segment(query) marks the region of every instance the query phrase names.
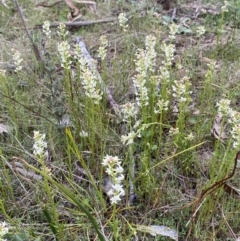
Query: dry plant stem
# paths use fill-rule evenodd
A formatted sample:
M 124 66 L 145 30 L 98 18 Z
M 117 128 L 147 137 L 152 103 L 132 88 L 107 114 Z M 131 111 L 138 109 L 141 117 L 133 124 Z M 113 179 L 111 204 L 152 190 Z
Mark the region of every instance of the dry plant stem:
M 44 1 L 35 5 L 36 7 L 38 6 L 51 8 L 52 7 L 65 1 L 63 0 L 62 0 L 55 2 L 51 4 L 48 4 L 49 0 L 45 1 Z M 93 1 L 78 1 L 78 3 L 87 4 L 95 5 L 97 3 Z
M 133 181 L 135 174 L 135 160 L 134 158 L 132 145 L 130 145 L 130 154 L 131 152 L 130 156 L 129 171 L 129 191 L 130 195 L 129 200 L 129 206 L 132 206 L 136 195 L 135 193 L 135 189 L 134 186 Z
M 237 161 L 240 157 L 240 151 L 238 151 L 235 157 L 234 162 L 234 166 L 232 172 L 226 177 L 215 183 L 208 188 L 201 192 L 200 196 L 197 200 L 193 202 L 194 210 L 195 210 L 192 216 L 187 224 L 190 222 L 193 222 L 197 212 L 201 206 L 202 204 L 197 208 L 196 207 L 201 201 L 205 196 L 205 201 L 206 197 L 212 193 L 225 184 L 225 182 L 233 177 L 235 173 L 237 165 Z M 187 241 L 191 233 L 192 228 L 192 224 L 189 230 L 188 234 L 186 238 Z
M 225 218 L 224 212 L 222 207 L 219 207 L 220 210 L 222 214 L 222 216 L 227 227 L 231 236 L 231 238 L 237 238 L 236 234 L 235 234 L 230 225 L 227 221 L 226 216 Z
M 49 0 L 45 1 L 44 1 L 35 5 L 37 8 L 38 6 L 45 7 L 49 7 L 50 8 L 58 4 L 63 2 L 63 0 L 58 1 L 48 5 L 47 2 L 48 4 Z
M 199 203 L 202 199 L 203 198 L 208 195 L 212 193 L 212 192 L 216 190 L 223 185 L 224 185 L 225 182 L 231 178 L 232 178 L 235 173 L 237 165 L 237 160 L 239 159 L 240 155 L 240 151 L 238 151 L 235 157 L 234 162 L 234 166 L 232 172 L 226 177 L 210 186 L 210 187 L 204 190 L 200 195 L 200 196 L 197 201 Z
M 90 25 L 102 23 L 113 22 L 113 21 L 117 21 L 117 18 L 105 18 L 107 19 L 93 20 L 87 21 L 71 22 L 64 22 L 63 24 L 67 27 L 78 27 Z M 60 23 L 53 23 L 48 27 L 52 28 L 56 28 L 59 27 Z M 34 27 L 38 28 L 42 28 L 42 25 L 37 25 Z
M 14 2 L 16 5 L 22 21 L 23 25 L 27 35 L 29 38 L 31 42 L 33 49 L 36 59 L 42 63 L 43 62 L 41 56 L 40 52 L 37 47 L 34 43 L 34 42 L 29 31 L 27 27 L 26 22 L 24 18 L 23 13 L 18 2 L 18 0 L 14 0 Z
M 116 115 L 121 116 L 119 106 L 115 101 L 112 96 L 110 92 L 107 87 L 104 83 L 98 71 L 97 70 L 95 65 L 93 64 L 92 59 L 87 49 L 85 44 L 81 39 L 80 37 L 76 37 L 75 40 L 76 44 L 78 44 L 85 59 L 87 63 L 89 68 L 95 73 L 97 77 L 102 89 L 107 96 L 107 99 L 114 111 Z
M 25 105 L 23 105 L 23 104 L 19 102 L 15 99 L 2 93 L 1 91 L 0 94 L 1 95 L 6 98 L 7 98 L 23 107 L 36 115 L 46 120 L 52 124 L 55 125 L 55 123 L 51 121 L 51 120 L 44 116 L 31 109 Z

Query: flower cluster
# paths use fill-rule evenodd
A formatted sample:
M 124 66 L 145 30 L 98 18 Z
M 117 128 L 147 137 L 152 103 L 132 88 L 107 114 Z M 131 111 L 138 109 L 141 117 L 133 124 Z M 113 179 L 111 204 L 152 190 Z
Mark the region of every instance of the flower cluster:
M 146 38 L 145 43 L 146 49 L 145 54 L 146 52 L 146 57 L 145 61 L 147 61 L 147 66 L 150 72 L 153 72 L 154 70 L 154 69 L 156 62 L 156 58 L 157 54 L 155 50 L 156 41 L 156 37 L 152 35 L 147 35 Z
M 3 241 L 8 241 L 5 239 L 3 239 L 3 236 L 7 234 L 9 231 L 9 229 L 7 224 L 4 220 L 3 222 L 0 222 L 0 240 Z
M 180 134 L 179 133 L 179 128 L 178 127 L 174 128 L 172 126 L 169 130 L 169 135 L 172 136 Z
M 232 146 L 233 144 L 233 148 L 239 149 L 240 147 L 240 113 L 236 111 L 231 111 L 230 113 L 230 117 L 229 122 L 231 123 L 232 127 L 231 131 L 230 132 L 232 136 L 233 141 L 234 139 Z
M 81 131 L 80 131 L 79 135 L 83 138 L 88 137 L 89 136 L 88 132 L 87 132 L 83 130 Z
M 204 27 L 205 26 L 199 26 L 196 30 L 197 37 L 199 37 L 199 38 L 204 35 L 206 31 Z
M 99 104 L 99 103 L 102 98 L 103 93 L 102 93 L 98 87 L 97 77 L 95 73 L 90 69 L 84 57 L 81 52 L 79 45 L 76 45 L 75 52 L 75 57 L 77 60 L 80 66 L 80 71 L 83 88 L 85 89 L 85 92 L 86 96 L 92 99 L 94 99 L 93 100 L 95 104 Z
M 150 35 L 146 37 L 145 46 L 146 46 L 146 50 L 141 49 L 140 48 L 136 54 L 136 59 L 135 61 L 137 74 L 133 77 L 133 83 L 136 91 L 135 91 L 137 103 L 140 106 L 146 106 L 150 103 L 148 101 L 149 99 L 148 94 L 148 90 L 146 86 L 147 79 L 149 76 L 148 77 L 149 72 L 153 72 L 154 70 L 156 55 L 155 49 L 156 39 L 154 36 Z
M 124 172 L 124 170 L 121 165 L 121 162 L 117 156 L 112 156 L 106 155 L 103 160 L 102 164 L 105 168 L 106 166 L 106 172 L 110 177 L 112 182 L 111 187 L 107 194 L 110 198 L 111 203 L 113 204 L 117 204 L 125 194 L 125 192 L 123 188 L 123 185 L 121 184 L 124 179 L 123 170 Z
M 138 112 L 138 110 L 135 104 L 136 103 L 134 103 L 129 102 L 121 106 L 121 111 L 123 115 L 123 121 L 126 122 L 130 122 L 128 121 L 132 118 L 136 119 Z
M 133 77 L 133 82 L 135 89 L 135 93 L 137 97 L 136 99 L 139 106 L 145 105 L 146 107 L 149 103 L 148 90 L 146 86 L 145 86 L 147 79 L 146 81 L 147 75 L 147 71 L 148 67 L 146 62 L 145 59 L 145 53 L 143 49 L 139 49 L 137 53 L 136 54 L 136 69 L 138 73 Z
M 123 29 L 124 32 L 126 32 L 129 26 L 128 27 L 127 21 L 128 21 L 127 17 L 125 13 L 120 13 L 118 18 L 119 22 L 119 24 Z
M 161 48 L 165 55 L 165 59 L 167 60 L 163 61 L 164 66 L 169 67 L 172 65 L 172 60 L 174 59 L 175 45 L 171 44 L 167 44 L 164 42 L 161 47 Z
M 219 114 L 227 116 L 228 114 L 232 112 L 232 110 L 230 106 L 230 100 L 226 99 L 221 99 L 216 105 L 217 109 L 218 107 L 218 112 Z
M 191 131 L 184 139 L 188 141 L 192 141 L 196 138 L 195 137 Z
M 130 132 L 126 135 L 122 135 L 121 138 L 121 142 L 125 145 L 129 145 L 133 143 L 135 136 L 136 138 L 137 133 L 133 131 L 131 132 Z
M 224 1 L 224 4 L 221 8 L 222 12 L 228 12 L 229 1 L 228 3 L 228 1 Z
M 230 100 L 226 99 L 221 99 L 216 105 L 216 106 L 218 109 L 218 113 L 223 116 L 228 117 L 227 120 L 230 125 L 231 125 L 231 129 L 230 131 L 233 141 L 232 145 L 234 149 L 235 148 L 240 148 L 240 113 L 236 111 L 233 110 L 230 106 Z
M 67 41 L 64 41 L 59 44 L 58 45 L 58 50 L 60 54 L 61 60 L 61 67 L 65 68 L 63 69 L 68 69 L 69 71 L 70 67 L 70 66 L 72 62 L 70 59 L 70 57 L 71 57 L 69 52 L 70 48 L 70 46 Z
M 213 78 L 214 71 L 216 67 L 216 63 L 214 61 L 212 62 L 206 65 L 208 65 L 208 70 L 205 75 L 206 82 L 211 82 L 212 80 L 212 76 Z
M 98 87 L 97 79 L 95 74 L 85 65 L 84 68 L 80 69 L 82 70 L 82 74 L 81 76 L 83 87 L 85 90 L 85 92 L 86 96 L 92 99 L 94 99 L 93 100 L 95 104 L 99 104 L 102 98 L 102 94 L 103 94 Z
M 159 70 L 160 74 L 159 77 L 160 81 L 165 82 L 169 82 L 170 80 L 170 73 L 168 69 L 165 65 L 161 66 L 160 66 Z
M 16 73 L 22 70 L 22 66 L 21 64 L 23 60 L 21 57 L 21 55 L 19 51 L 15 50 L 12 49 L 13 53 L 13 59 L 14 63 L 16 66 L 15 71 Z
M 104 60 L 106 57 L 106 55 L 108 43 L 107 39 L 105 35 L 104 35 L 100 37 L 100 42 L 101 44 L 98 50 L 98 56 L 102 59 L 100 60 Z
M 68 30 L 67 32 L 66 27 L 64 23 L 60 23 L 58 29 L 59 29 L 58 33 L 65 41 L 65 39 L 68 34 Z
M 183 78 L 179 80 L 176 80 L 174 81 L 174 85 L 172 87 L 173 93 L 173 97 L 174 97 L 180 102 L 186 102 L 192 99 L 188 96 L 193 92 L 189 91 L 189 86 L 190 88 L 191 84 L 188 78 L 186 77 Z
M 45 140 L 46 135 L 44 134 L 40 134 L 40 132 L 38 131 L 34 131 L 34 135 L 33 137 L 34 141 L 33 150 L 33 155 L 34 153 L 35 157 L 40 158 L 45 158 L 48 154 L 47 150 L 46 152 L 47 144 Z
M 157 114 L 162 113 L 163 110 L 167 111 L 168 109 L 168 107 L 169 101 L 166 101 L 163 99 L 159 100 L 158 101 L 156 104 L 156 107 L 154 109 L 154 113 Z
M 170 32 L 169 39 L 171 40 L 175 40 L 177 31 L 178 31 L 178 25 L 174 23 L 173 23 L 168 27 L 170 28 Z
M 46 37 L 50 39 L 51 37 L 50 22 L 48 21 L 44 21 L 43 24 L 43 32 L 46 36 Z

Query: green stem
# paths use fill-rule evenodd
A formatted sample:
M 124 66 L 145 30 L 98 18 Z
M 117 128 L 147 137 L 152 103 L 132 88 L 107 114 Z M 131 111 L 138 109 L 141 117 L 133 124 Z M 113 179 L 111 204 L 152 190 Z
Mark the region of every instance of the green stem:
M 40 174 L 41 175 L 58 188 L 61 192 L 67 196 L 67 198 L 74 202 L 87 216 L 89 219 L 98 235 L 100 241 L 108 241 L 104 236 L 100 230 L 95 218 L 92 215 L 85 207 L 75 196 L 75 194 L 71 192 L 65 187 L 64 186 L 53 179 L 45 173 L 34 167 L 23 160 L 22 161 L 27 167 Z

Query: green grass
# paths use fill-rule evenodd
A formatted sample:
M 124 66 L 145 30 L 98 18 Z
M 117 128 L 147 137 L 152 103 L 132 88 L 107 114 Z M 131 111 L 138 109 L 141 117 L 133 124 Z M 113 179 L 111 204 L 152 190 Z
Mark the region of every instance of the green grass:
M 224 191 L 223 185 L 202 196 L 203 191 L 227 177 L 233 170 L 234 160 L 240 146 L 233 147 L 234 137 L 230 131 L 234 124 L 229 123 L 230 115 L 225 115 L 218 127 L 229 136 L 223 141 L 215 138 L 211 131 L 218 112 L 217 103 L 223 98 L 231 100 L 231 108 L 237 111 L 239 103 L 239 31 L 236 27 L 238 19 L 236 4 L 232 1 L 228 13 L 221 13 L 213 16 L 207 13 L 187 22 L 189 29 L 184 26 L 174 39 L 169 38 L 170 14 L 162 11 L 160 4 L 150 0 L 141 10 L 136 2 L 118 1 L 99 2 L 95 12 L 84 4 L 84 20 L 116 17 L 122 12 L 131 13 L 128 22 L 129 27 L 125 33 L 117 21 L 69 29 L 67 37 L 59 36 L 57 27 L 51 29 L 52 39 L 47 39 L 41 29 L 32 27 L 45 21 L 67 21 L 67 7 L 62 3 L 51 8 L 35 7 L 36 2 L 32 1 L 30 5 L 25 1 L 21 1 L 26 21 L 35 44 L 42 55 L 43 65 L 39 64 L 34 55 L 30 41 L 27 37 L 14 4 L 9 2 L 8 9 L 1 5 L 4 15 L 0 20 L 1 44 L 1 60 L 5 64 L 13 64 L 13 54 L 17 49 L 21 55 L 23 69 L 16 73 L 8 68 L 5 75 L 0 74 L 0 123 L 8 128 L 0 137 L 0 220 L 8 222 L 9 232 L 3 237 L 10 241 L 39 240 L 169 240 L 171 238 L 158 235 L 154 237 L 147 232 L 140 232 L 138 225 L 163 225 L 178 231 L 179 240 L 222 240 L 233 239 L 240 236 L 239 223 L 239 195 Z M 97 60 L 97 68 L 105 85 L 118 105 L 119 113 L 113 110 L 107 98 L 105 88 L 101 88 L 101 83 L 97 83 L 96 88 L 103 92 L 102 99 L 96 104 L 87 94 L 84 78 L 87 69 L 74 58 L 75 45 L 72 40 L 76 36 L 81 36 L 91 56 Z M 103 184 L 106 180 L 107 175 L 102 164 L 105 155 L 118 156 L 124 169 L 124 178 L 123 182 L 125 195 L 119 203 L 112 205 Z M 138 89 L 139 97 L 135 94 L 140 64 L 146 54 L 151 62 L 145 73 L 148 103 L 143 89 Z M 34 154 L 34 130 L 45 135 L 47 156 Z M 70 55 L 67 59 L 70 69 L 62 68 L 58 46 L 65 39 L 70 46 Z M 146 50 L 146 38 L 150 35 L 156 37 L 156 58 L 149 57 L 151 53 L 145 51 L 138 59 L 139 49 Z M 101 37 L 104 33 L 107 37 L 108 43 L 106 59 L 102 60 L 97 56 Z M 175 48 L 173 59 L 167 64 L 167 57 L 163 47 L 164 43 Z M 237 167 L 234 175 L 225 183 L 239 189 L 238 179 L 240 174 Z M 133 103 L 133 109 L 127 114 L 122 114 L 123 106 L 128 102 Z M 207 32 L 199 38 L 196 33 L 197 26 L 204 26 Z M 161 108 L 156 104 L 163 99 L 166 105 Z M 162 15 L 163 23 L 156 15 L 159 11 Z M 175 22 L 183 27 L 177 15 Z M 208 63 L 217 62 L 211 70 Z M 180 87 L 186 86 L 186 91 L 179 92 Z M 163 67 L 170 75 L 163 75 Z M 83 131 L 88 133 L 87 137 L 82 135 Z

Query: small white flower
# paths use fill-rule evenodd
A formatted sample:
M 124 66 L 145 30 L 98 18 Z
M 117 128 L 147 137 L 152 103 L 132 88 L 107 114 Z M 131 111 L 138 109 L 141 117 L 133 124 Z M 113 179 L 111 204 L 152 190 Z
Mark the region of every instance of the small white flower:
M 2 222 L 0 222 L 0 240 L 3 240 L 1 238 L 9 232 L 8 224 L 4 221 Z
M 169 82 L 170 80 L 170 73 L 168 69 L 165 65 L 161 66 L 160 66 L 159 70 L 160 74 L 160 77 L 159 75 L 160 80 L 164 82 L 164 81 Z
M 170 32 L 169 39 L 174 40 L 176 38 L 176 34 L 178 30 L 178 25 L 174 23 L 173 23 L 168 27 L 170 28 Z
M 199 26 L 199 28 L 198 26 L 196 30 L 197 36 L 198 37 L 200 37 L 204 35 L 206 31 L 204 27 L 205 26 Z
M 135 132 L 131 132 L 126 136 L 127 135 L 122 135 L 121 138 L 121 142 L 125 145 L 129 145 L 133 143 L 134 138 L 136 135 L 136 133 Z
M 153 16 L 156 17 L 159 22 L 163 21 L 162 20 L 162 15 L 156 12 L 154 12 Z
M 69 52 L 70 48 L 70 46 L 67 41 L 64 41 L 59 44 L 58 45 L 58 50 L 60 54 L 61 60 L 61 67 L 65 68 L 66 69 L 70 69 L 70 66 L 72 62 L 70 59 L 70 57 L 71 57 Z
M 123 174 L 124 169 L 119 165 L 118 164 L 115 168 L 115 173 L 121 174 L 122 172 Z
M 64 23 L 60 23 L 58 29 L 59 29 L 58 33 L 65 41 L 65 39 L 68 34 L 68 30 L 67 32 L 66 27 Z
M 154 109 L 154 113 L 157 114 L 162 112 L 163 110 L 166 111 L 168 110 L 168 107 L 169 101 L 165 101 L 162 99 L 160 100 L 158 100 L 158 101 L 155 108 Z
M 228 1 L 224 1 L 224 4 L 221 8 L 222 12 L 228 12 L 228 6 L 230 5 Z
M 106 172 L 111 178 L 112 182 L 110 190 L 107 193 L 110 198 L 111 203 L 113 204 L 117 204 L 125 194 L 125 192 L 121 183 L 124 180 L 123 169 L 121 166 L 121 162 L 119 158 L 116 156 L 112 156 L 106 155 L 103 159 L 102 165 L 105 167 L 106 167 Z
M 226 116 L 231 112 L 232 112 L 232 109 L 230 107 L 230 100 L 226 99 L 221 99 L 216 105 L 216 106 L 218 109 L 218 113 L 219 113 Z
M 88 133 L 83 130 L 81 131 L 80 131 L 79 135 L 84 138 L 84 137 L 88 137 L 90 135 Z
M 121 111 L 123 115 L 123 120 L 124 122 L 128 122 L 131 118 L 135 118 L 134 119 L 137 117 L 138 111 L 137 107 L 136 107 L 135 103 L 133 103 L 129 102 L 121 106 Z
M 109 195 L 110 192 L 108 192 L 108 195 L 112 197 L 110 197 L 111 204 L 117 204 L 120 200 L 121 202 L 121 197 L 120 196 L 115 194 L 113 195 Z
M 43 24 L 43 32 L 46 36 L 46 37 L 50 39 L 51 37 L 50 22 L 48 21 L 44 21 Z
M 120 13 L 118 18 L 119 22 L 119 24 L 123 29 L 124 32 L 126 32 L 129 26 L 128 27 L 127 21 L 128 21 L 127 17 L 125 13 Z
M 14 63 L 16 66 L 15 71 L 16 73 L 22 70 L 22 66 L 21 64 L 23 60 L 21 57 L 21 55 L 19 51 L 12 49 L 13 53 L 13 59 Z
M 184 77 L 183 78 L 179 80 L 175 80 L 173 85 L 172 88 L 173 94 L 172 92 L 173 97 L 174 97 L 180 102 L 187 102 L 185 101 L 190 100 L 192 99 L 188 96 L 193 92 L 191 91 L 189 91 L 189 86 L 190 88 L 191 84 L 188 77 Z
M 125 179 L 125 178 L 123 174 L 120 174 L 116 177 L 116 181 L 119 183 Z M 118 174 L 118 173 L 115 169 L 116 174 Z
M 45 134 L 40 134 L 40 132 L 38 131 L 34 131 L 34 138 L 33 136 L 34 141 L 33 150 L 33 154 L 37 157 L 46 157 L 48 154 L 46 150 L 47 146 L 47 143 L 45 141 Z
M 80 66 L 80 77 L 82 81 L 83 88 L 85 89 L 85 95 L 93 100 L 94 104 L 99 104 L 100 100 L 101 101 L 103 93 L 101 91 L 98 87 L 98 79 L 96 75 L 89 67 L 83 55 L 82 55 L 80 47 L 77 44 L 75 47 L 75 58 L 77 59 Z M 92 64 L 94 65 L 95 64 L 94 60 L 92 60 Z
M 133 127 L 133 129 L 137 129 L 138 127 L 138 125 L 139 127 L 142 122 L 143 121 L 139 120 L 137 121 L 136 121 Z
M 107 49 L 106 49 L 108 45 L 107 37 L 104 35 L 100 37 L 100 42 L 101 44 L 98 50 L 98 56 L 102 59 L 100 60 L 104 60 L 106 57 L 106 55 Z
M 191 141 L 194 140 L 195 137 L 194 136 L 192 132 L 187 136 L 186 135 L 185 140 Z
M 120 165 L 120 159 L 116 156 L 114 156 L 106 155 L 103 160 L 102 165 L 105 166 L 109 166 Z
M 169 131 L 169 135 L 172 136 L 179 134 L 179 128 L 178 127 L 176 128 L 171 127 Z
M 163 63 L 166 67 L 170 67 L 172 64 L 172 60 L 174 59 L 175 45 L 171 44 L 167 44 L 164 42 L 161 47 L 162 51 L 165 53 L 166 61 L 163 61 Z
M 150 72 L 153 72 L 154 70 L 156 59 L 157 54 L 155 50 L 156 41 L 156 37 L 152 35 L 147 35 L 145 41 L 146 52 L 145 57 L 145 61 L 147 62 L 147 66 Z

